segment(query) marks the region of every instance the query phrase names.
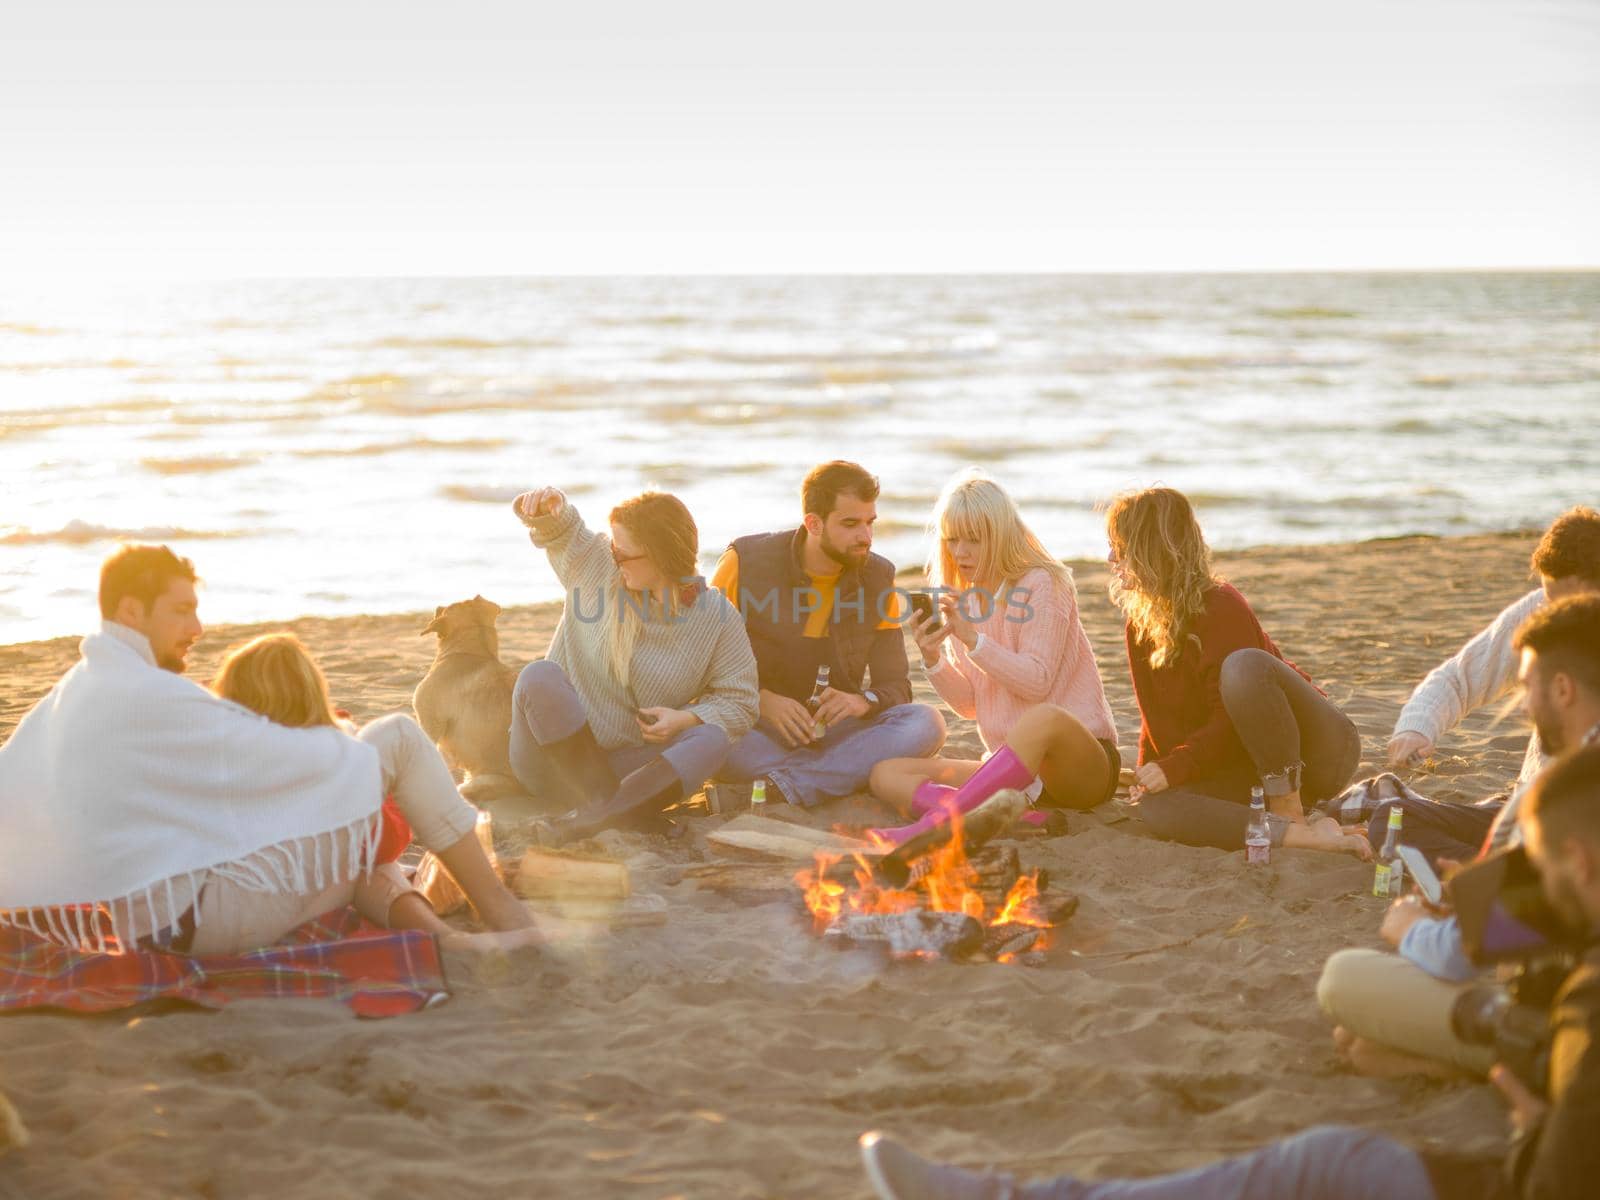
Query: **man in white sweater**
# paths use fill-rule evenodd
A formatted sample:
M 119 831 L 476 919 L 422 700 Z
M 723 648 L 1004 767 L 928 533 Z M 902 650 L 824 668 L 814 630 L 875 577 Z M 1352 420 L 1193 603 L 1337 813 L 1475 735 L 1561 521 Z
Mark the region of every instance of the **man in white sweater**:
M 214 695 L 180 675 L 201 632 L 194 566 L 164 546 L 121 547 L 103 566 L 100 585 L 101 629 L 83 640 L 81 661 L 29 712 L 0 751 L 0 922 L 25 927 L 61 943 L 103 949 L 145 940 L 196 953 L 235 953 L 272 943 L 303 921 L 351 902 L 379 924 L 425 929 L 457 939 L 392 865 L 374 866 L 380 802 L 390 792 L 422 842 L 436 852 L 487 922 L 505 936 L 457 941 L 474 949 L 534 939 L 531 917 L 495 875 L 474 833 L 476 811 L 462 799 L 437 752 L 415 722 L 398 714 L 372 722 L 355 738 L 333 727 L 289 728 Z
M 1562 514 L 1546 531 L 1532 555 L 1532 569 L 1542 584 L 1504 609 L 1495 620 L 1420 683 L 1400 713 L 1387 749 L 1391 769 L 1417 765 L 1431 755 L 1440 739 L 1470 713 L 1507 695 L 1517 684 L 1518 656 L 1513 644 L 1514 634 L 1531 614 L 1549 601 L 1600 590 L 1600 512 L 1579 506 Z M 1368 827 L 1374 845 L 1381 844 L 1392 805 L 1404 808 L 1404 840 L 1431 857 L 1465 861 L 1477 853 L 1493 830 L 1492 848 L 1500 848 L 1515 829 L 1515 808 L 1500 804 L 1418 803 L 1399 800 L 1379 807 Z M 1519 795 L 1547 761 L 1537 732 L 1530 737 L 1513 795 Z
M 1482 1071 L 1489 1063 L 1478 1048 L 1463 1045 L 1448 1026 L 1456 988 L 1478 974 L 1463 952 L 1459 928 L 1453 915 L 1426 913 L 1411 895 L 1392 904 L 1379 931 L 1397 953 L 1358 949 L 1342 951 L 1329 959 L 1317 988 L 1320 1005 L 1337 1028 L 1336 1039 L 1357 1069 L 1376 1074 L 1408 1073 L 1445 1064 L 1447 1068 Z M 1533 614 L 1563 600 L 1600 593 L 1600 513 L 1580 506 L 1561 515 L 1543 535 L 1531 559 L 1542 585 L 1503 611 L 1493 623 L 1423 681 L 1402 712 L 1389 747 L 1391 764 L 1398 766 L 1427 756 L 1439 738 L 1472 710 L 1517 688 L 1525 662 L 1518 635 Z M 1435 858 L 1470 859 L 1480 852 L 1500 848 L 1514 838 L 1519 798 L 1547 762 L 1547 750 L 1569 749 L 1589 734 L 1592 718 L 1581 694 L 1564 719 L 1563 746 L 1545 744 L 1563 722 L 1536 721 L 1515 790 L 1507 803 L 1478 805 L 1398 800 L 1405 813 L 1403 840 Z M 1377 812 L 1372 828 L 1387 824 L 1389 803 Z M 1529 710 L 1539 715 L 1530 696 Z

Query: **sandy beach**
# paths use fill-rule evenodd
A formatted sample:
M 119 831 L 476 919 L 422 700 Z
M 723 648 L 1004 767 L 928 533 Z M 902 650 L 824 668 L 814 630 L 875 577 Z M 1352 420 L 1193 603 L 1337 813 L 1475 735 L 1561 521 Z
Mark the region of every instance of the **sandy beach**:
M 868 951 L 835 951 L 814 938 L 791 893 L 720 895 L 683 876 L 685 867 L 721 857 L 704 838 L 722 819 L 690 806 L 682 839 L 606 834 L 602 846 L 628 861 L 636 890 L 661 894 L 670 908 L 667 924 L 574 940 L 510 960 L 449 960 L 453 999 L 417 1015 L 368 1023 L 321 1005 L 255 1002 L 217 1014 L 181 1011 L 136 1018 L 21 1015 L 0 1020 L 0 1083 L 34 1136 L 29 1148 L 0 1160 L 0 1197 L 462 1197 L 866 1197 L 853 1139 L 866 1128 L 888 1128 L 932 1155 L 1026 1173 L 1142 1174 L 1196 1164 L 1320 1122 L 1366 1123 L 1413 1142 L 1436 1136 L 1493 1149 L 1503 1136 L 1501 1104 L 1486 1085 L 1367 1081 L 1341 1069 L 1312 993 L 1323 959 L 1342 946 L 1379 944 L 1370 867 L 1343 856 L 1277 850 L 1268 869 L 1247 870 L 1242 855 L 1154 842 L 1116 805 L 1072 819 L 1070 836 L 1021 842 L 1022 856 L 1083 899 L 1040 965 L 888 963 Z M 1525 590 L 1533 533 L 1246 551 L 1219 556 L 1219 570 L 1245 593 L 1285 654 L 1311 673 L 1360 725 L 1370 774 L 1403 700 L 1420 677 Z M 320 658 L 338 701 L 362 720 L 405 709 L 434 652 L 421 613 L 212 628 L 191 657 L 191 674 L 203 680 L 226 647 L 267 629 L 293 628 Z M 1522 720 L 1479 713 L 1448 739 L 1413 784 L 1436 799 L 1477 799 L 1508 785 L 1527 737 Z M 1117 616 L 1106 596 L 1104 564 L 1075 563 L 1082 611 L 1130 760 L 1138 729 Z M 77 658 L 76 637 L 0 648 L 0 737 Z M 500 620 L 502 658 L 517 665 L 543 654 L 560 611 L 549 605 L 507 609 Z M 798 817 L 817 827 L 877 820 L 884 811 L 857 797 Z M 974 726 L 950 715 L 949 755 L 979 753 Z

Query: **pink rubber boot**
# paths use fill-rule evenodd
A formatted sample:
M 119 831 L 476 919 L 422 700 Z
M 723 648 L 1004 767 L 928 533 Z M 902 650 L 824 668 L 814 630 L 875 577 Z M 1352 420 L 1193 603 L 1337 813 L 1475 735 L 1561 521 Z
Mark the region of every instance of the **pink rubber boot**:
M 956 794 L 957 788 L 939 784 L 930 779 L 923 779 L 915 788 L 910 807 L 912 812 L 919 817 L 941 809 L 949 799 Z
M 869 834 L 896 846 L 950 820 L 954 813 L 966 814 L 997 792 L 1007 788 L 1023 789 L 1034 780 L 1034 773 L 1025 766 L 1009 746 L 1003 746 L 981 765 L 976 772 L 949 797 L 941 797 L 935 810 L 924 814 L 918 821 L 902 827 L 869 830 Z

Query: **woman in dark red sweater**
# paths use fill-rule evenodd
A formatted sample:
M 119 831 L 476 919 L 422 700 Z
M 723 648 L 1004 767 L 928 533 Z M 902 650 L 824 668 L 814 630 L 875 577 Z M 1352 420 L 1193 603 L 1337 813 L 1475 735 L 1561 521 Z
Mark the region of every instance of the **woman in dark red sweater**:
M 1286 846 L 1372 855 L 1367 839 L 1327 818 L 1307 819 L 1303 805 L 1337 794 L 1351 780 L 1362 754 L 1356 726 L 1298 668 L 1284 659 L 1238 590 L 1212 575 L 1210 553 L 1186 496 L 1166 487 L 1121 496 L 1107 513 L 1113 599 L 1126 615 L 1126 643 L 1141 725 L 1134 795 L 1144 821 L 1160 836 L 1188 844 L 1237 849 L 1244 845 L 1251 787 L 1264 788 L 1273 842 Z

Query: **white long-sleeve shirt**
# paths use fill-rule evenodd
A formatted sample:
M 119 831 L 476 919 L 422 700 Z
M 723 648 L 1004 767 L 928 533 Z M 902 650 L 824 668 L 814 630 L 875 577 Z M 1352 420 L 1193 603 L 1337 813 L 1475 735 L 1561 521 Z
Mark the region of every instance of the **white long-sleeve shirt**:
M 1545 602 L 1543 590 L 1537 588 L 1503 610 L 1489 626 L 1470 639 L 1456 654 L 1437 667 L 1417 686 L 1398 717 L 1393 733 L 1416 732 L 1435 744 L 1474 710 L 1507 694 L 1517 684 L 1518 654 L 1513 645 L 1514 635 L 1523 622 Z M 1519 791 L 1544 767 L 1547 758 L 1536 734 L 1531 735 L 1517 781 Z

